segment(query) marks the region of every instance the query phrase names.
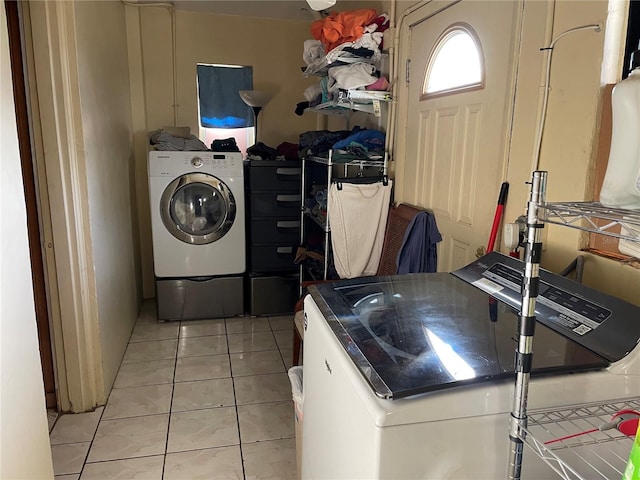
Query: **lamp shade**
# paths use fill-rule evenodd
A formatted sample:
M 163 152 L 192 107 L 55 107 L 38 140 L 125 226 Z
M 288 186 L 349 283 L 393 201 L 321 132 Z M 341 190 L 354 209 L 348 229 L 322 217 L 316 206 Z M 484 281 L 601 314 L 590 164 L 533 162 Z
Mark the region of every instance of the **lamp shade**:
M 325 10 L 335 5 L 336 4 L 336 0 L 306 0 L 311 9 L 315 11 L 320 11 Z
M 242 91 L 238 91 L 241 98 L 248 106 L 253 107 L 263 107 L 271 100 L 272 95 L 266 92 L 254 90 L 246 90 Z

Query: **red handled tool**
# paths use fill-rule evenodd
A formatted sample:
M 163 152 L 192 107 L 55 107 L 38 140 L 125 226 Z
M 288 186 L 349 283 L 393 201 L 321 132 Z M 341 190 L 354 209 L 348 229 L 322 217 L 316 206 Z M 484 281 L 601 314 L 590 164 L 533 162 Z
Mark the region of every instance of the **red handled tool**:
M 500 192 L 497 205 L 486 253 L 492 252 L 494 248 L 497 235 L 499 229 L 508 192 L 509 182 L 503 182 L 501 186 Z M 489 296 L 489 317 L 492 322 L 496 322 L 498 317 L 497 302 L 495 298 Z
M 487 248 L 487 253 L 492 252 L 494 248 L 496 239 L 500 225 L 508 193 L 509 186 L 508 182 L 503 182 L 501 186 L 491 231 Z

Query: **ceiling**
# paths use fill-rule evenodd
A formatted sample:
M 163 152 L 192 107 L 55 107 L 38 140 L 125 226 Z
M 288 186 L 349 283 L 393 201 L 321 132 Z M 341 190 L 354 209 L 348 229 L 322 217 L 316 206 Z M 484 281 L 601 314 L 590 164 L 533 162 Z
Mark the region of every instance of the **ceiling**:
M 176 10 L 183 10 L 208 13 L 242 16 L 310 21 L 319 18 L 319 14 L 311 9 L 305 0 L 199 0 L 173 0 Z
M 182 10 L 207 13 L 242 16 L 296 20 L 309 22 L 322 17 L 320 13 L 312 10 L 305 0 L 173 0 L 172 2 L 177 10 Z M 361 8 L 372 8 L 381 13 L 388 2 L 377 0 L 338 0 L 333 10 L 338 11 L 353 10 Z M 137 0 L 141 3 L 149 3 L 154 0 Z

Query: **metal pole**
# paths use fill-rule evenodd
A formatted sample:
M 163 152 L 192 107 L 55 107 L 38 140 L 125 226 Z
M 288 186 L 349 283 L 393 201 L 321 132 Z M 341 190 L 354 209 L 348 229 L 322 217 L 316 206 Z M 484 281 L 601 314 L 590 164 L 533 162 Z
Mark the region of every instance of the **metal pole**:
M 300 210 L 301 208 L 300 219 L 300 242 L 299 246 L 304 248 L 305 244 L 305 201 L 306 197 L 305 193 L 306 189 L 305 177 L 306 171 L 306 157 L 301 158 L 301 186 L 300 184 L 301 201 Z M 304 261 L 301 260 L 299 270 L 300 279 L 299 292 L 299 296 L 301 297 L 303 293 L 303 289 L 302 284 L 304 280 Z
M 516 354 L 515 369 L 516 377 L 509 431 L 510 444 L 508 474 L 509 479 L 519 480 L 521 475 L 524 431 L 527 425 L 527 407 L 528 389 L 532 364 L 532 347 L 535 330 L 535 305 L 539 290 L 539 270 L 542 248 L 541 238 L 544 225 L 538 211 L 538 207 L 545 202 L 547 171 L 535 171 L 532 178 L 530 199 L 527 205 L 527 232 L 525 258 L 525 267 L 522 285 L 522 302 L 519 323 L 519 339 Z
M 326 216 L 325 231 L 324 266 L 324 272 L 323 279 L 327 280 L 328 273 L 328 269 L 330 246 L 330 234 L 329 211 L 330 206 L 329 197 L 331 188 L 332 180 L 332 168 L 333 164 L 332 157 L 333 150 L 329 150 L 327 172 L 327 199 Z

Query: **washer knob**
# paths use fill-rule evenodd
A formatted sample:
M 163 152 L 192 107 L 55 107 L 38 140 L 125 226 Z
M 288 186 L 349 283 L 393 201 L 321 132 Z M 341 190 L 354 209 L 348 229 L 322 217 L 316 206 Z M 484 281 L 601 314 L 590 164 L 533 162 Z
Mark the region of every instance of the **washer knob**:
M 202 166 L 203 164 L 203 162 L 202 158 L 198 157 L 195 157 L 191 159 L 191 162 L 192 166 L 198 168 Z

